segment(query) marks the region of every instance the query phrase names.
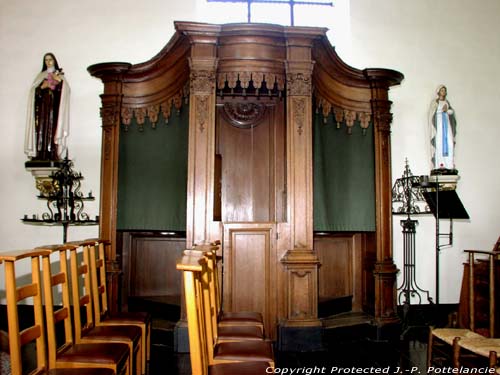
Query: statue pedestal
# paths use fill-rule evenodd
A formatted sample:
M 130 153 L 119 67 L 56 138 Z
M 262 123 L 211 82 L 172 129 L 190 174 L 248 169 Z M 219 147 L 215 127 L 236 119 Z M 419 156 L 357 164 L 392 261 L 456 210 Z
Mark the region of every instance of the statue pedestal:
M 30 172 L 34 176 L 37 190 L 39 190 L 42 196 L 48 197 L 50 195 L 55 193 L 57 189 L 51 176 L 55 172 L 59 170 L 62 164 L 60 161 L 40 161 L 27 161 L 25 164 L 25 169 Z
M 432 183 L 437 184 L 439 185 L 439 189 L 440 191 L 447 190 L 455 190 L 459 179 L 461 177 L 457 174 L 435 174 L 429 176 L 429 182 Z

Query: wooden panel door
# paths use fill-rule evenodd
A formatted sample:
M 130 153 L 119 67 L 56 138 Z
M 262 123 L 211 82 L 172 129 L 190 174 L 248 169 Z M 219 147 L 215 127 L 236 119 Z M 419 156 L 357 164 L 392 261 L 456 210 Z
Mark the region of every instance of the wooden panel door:
M 275 272 L 271 269 L 276 266 L 275 243 L 275 223 L 224 223 L 224 252 L 223 256 L 224 276 L 223 307 L 225 311 L 257 311 L 263 314 L 267 336 L 274 337 L 274 331 L 276 311 L 276 287 Z
M 284 201 L 286 195 L 285 188 L 285 129 L 283 117 L 284 110 L 283 103 L 275 98 L 263 98 L 259 101 L 243 100 L 232 100 L 225 98 L 218 104 L 216 122 L 215 190 L 214 218 L 226 222 L 262 222 L 285 221 L 285 210 Z M 239 121 L 242 115 L 255 112 L 255 118 L 247 116 L 243 125 Z
M 362 275 L 361 268 L 362 260 L 363 234 L 358 234 L 346 233 L 344 234 L 332 234 L 317 236 L 314 239 L 314 247 L 321 265 L 319 269 L 319 280 L 318 289 L 320 301 L 333 300 L 340 298 L 347 297 L 352 297 L 352 311 L 362 311 Z
M 180 305 L 181 285 L 181 274 L 175 268 L 176 261 L 180 258 L 185 247 L 186 238 L 165 236 L 158 232 L 123 232 L 122 256 L 123 260 L 123 308 L 127 309 L 127 302 L 130 297 L 135 297 L 167 303 Z

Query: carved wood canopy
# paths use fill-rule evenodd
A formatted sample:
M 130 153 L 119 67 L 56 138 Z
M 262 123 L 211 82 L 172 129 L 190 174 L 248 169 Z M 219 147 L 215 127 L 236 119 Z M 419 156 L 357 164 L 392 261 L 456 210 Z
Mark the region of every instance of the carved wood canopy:
M 192 38 L 204 38 L 207 46 L 215 45 L 217 60 L 213 78 L 217 89 L 240 87 L 246 89 L 251 86 L 258 89 L 264 86 L 284 93 L 290 82 L 296 89 L 298 81 L 311 85 L 317 108 L 324 116 L 333 115 L 337 123 L 345 122 L 349 127 L 357 119 L 364 129 L 370 122 L 372 111 L 372 85 L 390 86 L 401 82 L 401 73 L 385 69 L 358 70 L 345 64 L 338 56 L 326 36 L 326 29 L 313 27 L 292 27 L 263 24 L 237 24 L 217 25 L 187 22 L 175 22 L 176 33 L 162 50 L 150 60 L 139 64 L 113 63 L 97 64 L 89 67 L 89 73 L 108 81 L 118 80 L 122 83 L 121 92 L 122 97 L 119 112 L 121 124 L 129 125 L 134 116 L 138 125 L 142 125 L 147 117 L 154 126 L 161 112 L 167 120 L 173 107 L 179 109 L 183 100 L 189 97 L 189 79 L 193 80 L 193 73 L 190 63 Z M 301 67 L 288 63 L 294 56 L 287 56 L 287 46 L 312 43 L 311 58 L 314 62 L 312 73 L 307 71 L 301 72 Z

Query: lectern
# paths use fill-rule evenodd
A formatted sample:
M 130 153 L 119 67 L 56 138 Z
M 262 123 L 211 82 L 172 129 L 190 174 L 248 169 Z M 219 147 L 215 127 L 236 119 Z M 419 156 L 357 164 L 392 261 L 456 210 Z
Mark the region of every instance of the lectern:
M 421 181 L 422 193 L 436 221 L 436 228 L 435 232 L 436 240 L 435 254 L 436 260 L 436 294 L 435 303 L 439 305 L 439 295 L 440 255 L 441 248 L 453 245 L 453 219 L 469 219 L 469 216 L 460 199 L 455 189 L 456 183 L 458 176 L 453 176 L 454 178 L 451 184 L 449 182 L 449 176 L 443 176 L 441 179 L 439 175 L 433 175 L 431 179 L 427 176 L 422 176 Z M 448 219 L 450 224 L 448 233 L 442 233 L 440 229 L 440 220 Z M 447 243 L 441 243 L 442 238 L 447 238 Z

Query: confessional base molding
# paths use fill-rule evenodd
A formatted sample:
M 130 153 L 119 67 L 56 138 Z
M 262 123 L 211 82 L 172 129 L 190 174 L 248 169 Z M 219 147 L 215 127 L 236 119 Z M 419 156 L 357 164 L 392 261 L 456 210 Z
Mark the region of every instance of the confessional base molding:
M 313 352 L 326 350 L 326 342 L 324 338 L 327 330 L 322 325 L 304 326 L 296 326 L 287 322 L 282 322 L 277 326 L 278 335 L 276 345 L 277 350 L 281 351 L 300 352 Z M 339 335 L 338 339 L 342 340 L 343 335 L 349 330 L 348 334 L 351 340 L 353 335 L 360 334 L 364 337 L 368 337 L 374 341 L 391 341 L 399 339 L 402 331 L 402 326 L 399 321 L 382 325 L 372 324 L 353 330 L 353 327 L 339 327 L 334 335 Z M 188 330 L 186 321 L 179 320 L 174 329 L 174 350 L 178 353 L 189 353 L 189 345 Z M 332 332 L 328 333 L 331 337 Z
M 286 322 L 284 322 L 278 325 L 278 332 L 277 347 L 279 351 L 306 352 L 320 351 L 325 350 L 323 338 L 324 329 L 321 325 L 305 326 L 297 326 L 291 325 Z
M 174 328 L 174 351 L 177 353 L 189 353 L 190 349 L 189 348 L 189 343 L 188 326 L 186 320 L 179 320 L 176 324 Z

